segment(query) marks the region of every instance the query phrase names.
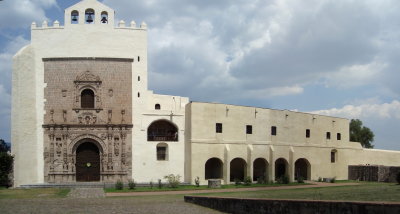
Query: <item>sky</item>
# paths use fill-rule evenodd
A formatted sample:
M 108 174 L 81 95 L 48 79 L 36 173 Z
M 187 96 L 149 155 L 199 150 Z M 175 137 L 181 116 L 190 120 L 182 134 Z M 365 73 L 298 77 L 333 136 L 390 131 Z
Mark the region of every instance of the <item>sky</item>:
M 116 20 L 123 20 L 128 23 L 133 19 L 137 23 L 146 22 L 148 26 L 149 89 L 157 93 L 189 97 L 193 101 L 213 102 L 306 112 L 349 118 L 359 119 L 375 133 L 374 148 L 381 149 L 400 150 L 400 12 L 400 1 L 396 0 L 213 0 L 194 1 L 174 0 L 103 0 L 102 2 L 116 10 Z M 0 5 L 0 137 L 10 142 L 10 125 L 12 58 L 16 52 L 30 42 L 30 26 L 33 20 L 40 25 L 45 19 L 51 23 L 57 20 L 63 25 L 64 9 L 81 0 L 2 0 Z

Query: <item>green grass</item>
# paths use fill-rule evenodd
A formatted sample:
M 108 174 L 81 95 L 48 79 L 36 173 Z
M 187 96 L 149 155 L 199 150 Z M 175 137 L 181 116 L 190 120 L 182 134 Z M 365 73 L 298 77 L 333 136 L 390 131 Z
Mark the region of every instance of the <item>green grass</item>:
M 202 185 L 198 187 L 194 185 L 181 185 L 176 188 L 172 188 L 165 186 L 163 186 L 160 190 L 157 185 L 152 188 L 148 187 L 136 187 L 135 189 L 131 189 L 125 188 L 121 190 L 118 190 L 114 188 L 105 188 L 105 192 L 145 192 L 166 191 L 173 191 L 194 190 L 204 190 L 209 189 L 207 185 Z M 239 185 L 237 186 L 233 184 L 227 185 L 221 185 L 221 189 L 243 188 L 263 187 L 284 186 L 309 185 L 305 183 L 297 183 L 283 184 L 279 184 L 273 183 L 275 184 L 253 184 L 249 186 L 243 185 Z
M 225 197 L 255 198 L 285 199 L 296 199 L 319 200 L 334 200 L 357 201 L 387 201 L 400 202 L 400 185 L 384 183 L 366 183 L 364 182 L 359 185 L 349 186 L 325 187 L 301 189 L 274 190 L 247 192 L 216 193 L 206 193 L 201 195 Z
M 37 188 L 33 189 L 0 189 L 0 199 L 16 199 L 35 198 L 59 198 L 66 197 L 70 190 L 70 189 L 47 188 L 46 188 Z

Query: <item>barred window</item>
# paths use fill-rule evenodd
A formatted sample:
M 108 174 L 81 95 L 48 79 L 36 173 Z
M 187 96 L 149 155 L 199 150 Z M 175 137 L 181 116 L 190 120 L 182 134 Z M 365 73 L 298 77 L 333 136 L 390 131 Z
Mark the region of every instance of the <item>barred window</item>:
M 167 151 L 168 145 L 163 143 L 159 143 L 161 144 L 158 144 L 156 149 L 157 153 L 157 160 L 167 160 Z
M 93 91 L 89 89 L 86 89 L 81 92 L 81 108 L 94 108 L 95 106 L 95 96 Z

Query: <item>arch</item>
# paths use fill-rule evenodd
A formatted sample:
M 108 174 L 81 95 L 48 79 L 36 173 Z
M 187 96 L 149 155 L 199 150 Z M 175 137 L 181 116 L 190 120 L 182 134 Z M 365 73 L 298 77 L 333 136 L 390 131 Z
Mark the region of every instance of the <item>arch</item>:
M 90 89 L 83 89 L 81 93 L 81 108 L 94 108 L 95 106 L 95 93 Z
M 101 20 L 100 20 L 102 24 L 108 24 L 108 12 L 107 11 L 103 11 L 102 13 L 101 11 Z
M 295 165 L 295 180 L 296 180 L 300 177 L 301 177 L 305 180 L 310 180 L 311 178 L 311 166 L 308 160 L 304 158 L 299 158 L 301 159 L 296 160 Z
M 77 10 L 73 10 L 71 13 L 71 24 L 78 24 L 79 22 L 79 12 Z
M 268 173 L 268 163 L 266 159 L 262 158 L 258 158 L 254 160 L 253 165 L 253 181 L 257 181 L 258 179 L 267 180 L 268 178 L 267 171 Z
M 161 109 L 161 105 L 157 103 L 156 105 L 155 103 L 155 110 L 160 110 Z
M 89 134 L 86 134 L 78 136 L 72 140 L 68 146 L 68 153 L 71 154 L 75 154 L 76 152 L 77 147 L 84 142 L 90 142 L 97 145 L 98 148 L 100 153 L 103 154 L 107 153 L 106 149 L 106 145 L 102 140 L 102 139 L 94 135 Z
M 89 8 L 85 10 L 85 23 L 87 24 L 91 24 L 95 22 L 95 11 L 93 9 Z
M 246 161 L 244 159 L 240 158 L 234 158 L 230 163 L 230 181 L 232 182 L 236 180 L 237 179 L 241 181 L 244 181 L 244 179 L 247 175 L 247 170 L 246 172 L 247 165 Z
M 205 179 L 222 179 L 223 177 L 223 163 L 221 159 L 217 158 L 214 157 L 207 160 L 205 164 Z
M 284 176 L 288 176 L 288 164 L 287 160 L 283 158 L 280 158 L 275 161 L 275 180 L 277 180 L 282 177 Z
M 156 148 L 157 158 L 158 161 L 168 160 L 168 144 L 164 143 L 161 143 L 157 144 Z
M 100 151 L 99 147 L 95 144 L 91 142 L 84 141 L 78 146 L 77 146 L 75 155 L 76 161 L 75 160 L 76 177 L 76 181 L 86 181 L 84 182 L 93 181 L 100 181 L 100 172 L 101 166 L 100 155 Z
M 158 120 L 151 123 L 147 130 L 148 140 L 149 141 L 178 141 L 178 139 L 179 135 L 177 126 L 171 122 L 167 120 Z

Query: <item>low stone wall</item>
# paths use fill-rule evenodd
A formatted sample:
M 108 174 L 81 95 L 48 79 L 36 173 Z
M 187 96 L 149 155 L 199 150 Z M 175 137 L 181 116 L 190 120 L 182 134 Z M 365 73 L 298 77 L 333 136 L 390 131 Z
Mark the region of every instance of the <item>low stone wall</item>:
M 322 201 L 300 200 L 287 200 L 265 199 L 250 199 L 230 198 L 195 196 L 184 196 L 185 202 L 193 203 L 202 206 L 229 213 L 240 214 L 248 214 L 246 213 L 257 214 L 310 214 L 320 213 L 329 214 L 367 214 L 400 213 L 400 203 L 378 202 L 358 202 L 336 201 Z
M 397 182 L 396 179 L 397 174 L 400 173 L 400 167 L 391 166 L 373 165 L 350 165 L 348 168 L 348 176 L 349 180 L 371 181 L 386 182 Z

